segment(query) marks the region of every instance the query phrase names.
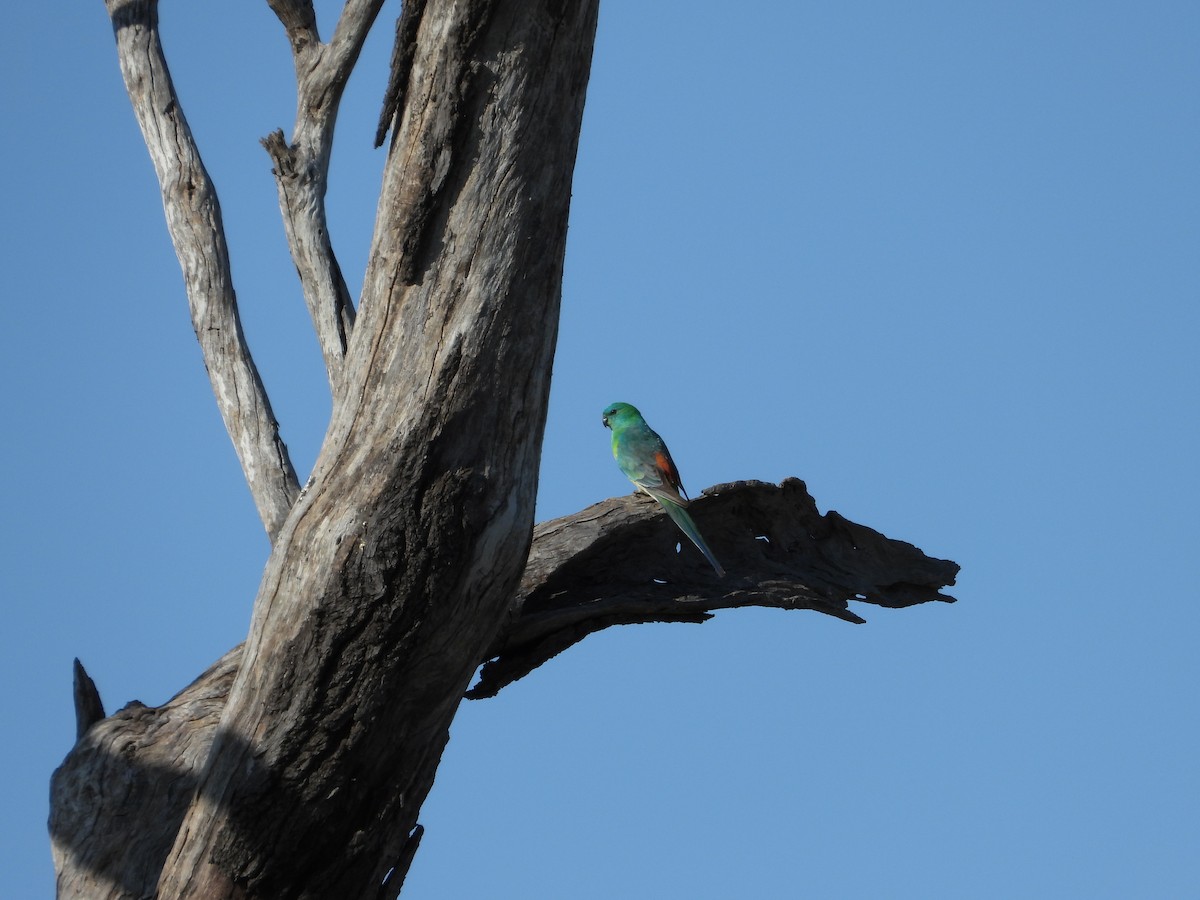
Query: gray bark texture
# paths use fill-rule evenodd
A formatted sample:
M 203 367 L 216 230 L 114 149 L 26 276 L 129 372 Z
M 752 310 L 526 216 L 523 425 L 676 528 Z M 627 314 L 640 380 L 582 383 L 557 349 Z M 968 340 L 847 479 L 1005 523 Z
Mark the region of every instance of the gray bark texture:
M 254 604 L 248 638 L 162 707 L 131 704 L 109 716 L 81 664 L 74 671 L 78 741 L 52 779 L 50 827 L 60 898 L 390 898 L 398 895 L 422 834 L 417 821 L 461 699 L 489 697 L 589 634 L 612 625 L 657 621 L 703 622 L 719 609 L 752 605 L 815 610 L 855 623 L 849 600 L 899 607 L 947 597 L 957 567 L 832 514 L 820 515 L 802 482 L 721 484 L 695 501 L 693 513 L 731 572 L 719 580 L 652 501 L 625 496 L 535 528 L 532 520 L 557 324 L 570 188 L 596 23 L 597 0 L 410 0 L 401 12 L 377 142 L 391 133 L 369 262 L 357 311 L 350 301 L 327 234 L 324 201 L 337 103 L 382 0 L 348 0 L 329 42 L 322 42 L 309 0 L 267 0 L 286 31 L 296 68 L 299 112 L 290 141 L 276 131 L 263 140 L 274 166 L 284 226 L 327 368 L 334 399 L 329 429 L 308 485 L 300 491 L 241 330 L 217 201 L 173 89 L 158 37 L 156 0 L 105 0 L 115 30 L 120 67 L 162 188 L 164 207 L 214 391 L 273 547 Z
M 332 247 L 325 213 L 325 198 L 337 113 L 344 88 L 383 0 L 349 0 L 328 44 L 320 42 L 313 6 L 305 0 L 267 0 L 285 28 L 292 51 L 297 83 L 297 115 L 290 144 L 279 129 L 261 141 L 273 162 L 285 232 L 333 389 L 340 387 L 343 362 L 356 314 Z
M 160 185 L 167 226 L 182 269 L 192 322 L 220 411 L 267 533 L 274 540 L 301 489 L 265 390 L 242 330 L 219 202 L 174 90 L 158 33 L 157 0 L 105 0 L 116 37 L 121 72 Z

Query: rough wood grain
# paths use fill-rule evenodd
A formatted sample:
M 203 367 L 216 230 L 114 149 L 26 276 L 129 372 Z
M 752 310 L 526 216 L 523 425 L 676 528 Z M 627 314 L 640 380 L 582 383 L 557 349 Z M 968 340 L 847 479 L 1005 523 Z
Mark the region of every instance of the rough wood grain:
M 476 684 L 466 695 L 474 699 L 489 697 L 586 636 L 613 625 L 652 622 L 704 622 L 717 610 L 752 606 L 814 610 L 855 624 L 866 621 L 848 608 L 850 600 L 897 608 L 933 600 L 954 601 L 940 590 L 953 582 L 959 566 L 951 562 L 929 558 L 912 545 L 891 539 L 831 512 L 821 516 L 803 482 L 790 478 L 778 486 L 760 482 L 739 482 L 710 488 L 688 508 L 728 572 L 720 579 L 653 501 L 638 494 L 606 501 L 579 513 L 537 526 L 522 584 Z
M 716 486 L 694 501 L 693 513 L 730 572 L 720 580 L 654 503 L 635 495 L 608 500 L 575 514 L 537 526 L 519 590 L 512 596 L 504 625 L 477 661 L 487 663 L 469 697 L 488 697 L 584 637 L 610 626 L 654 621 L 703 622 L 719 609 L 756 605 L 790 609 L 811 609 L 852 622 L 864 621 L 847 607 L 851 601 L 893 607 L 954 599 L 940 590 L 954 581 L 957 564 L 928 557 L 910 544 L 891 539 L 831 512 L 822 516 L 801 481 L 790 479 L 777 486 L 754 481 Z M 81 871 L 83 891 L 60 895 L 107 899 L 138 897 L 157 872 L 142 859 L 117 853 L 121 840 L 155 848 L 159 869 L 170 846 L 167 838 L 181 822 L 218 721 L 217 709 L 223 704 L 242 654 L 241 646 L 230 652 L 192 685 L 158 710 L 133 705 L 94 726 L 68 756 L 52 783 L 52 827 L 56 863 Z M 419 835 L 397 852 L 395 870 L 401 880 L 411 861 Z M 113 794 L 85 787 L 114 781 L 136 786 Z
M 194 790 L 242 655 L 240 645 L 217 662 L 183 691 L 160 707 L 147 707 L 136 701 L 88 728 L 52 778 L 49 823 L 58 897 L 85 900 L 138 900 L 155 896 L 155 887 Z
M 222 418 L 234 446 L 264 527 L 273 541 L 300 491 L 298 481 L 264 388 L 243 333 L 231 273 L 219 202 L 175 93 L 159 38 L 156 0 L 104 0 L 114 29 L 121 73 L 159 182 L 168 229 L 182 269 L 191 317 Z
M 297 85 L 297 112 L 290 144 L 279 129 L 261 141 L 272 160 L 286 237 L 334 393 L 342 375 L 344 358 L 356 314 L 330 239 L 325 202 L 336 119 L 344 88 L 383 0 L 352 0 L 345 6 L 329 44 L 320 41 L 312 5 L 298 0 L 270 0 L 270 4 L 284 26 L 292 49 Z
M 418 29 L 424 10 L 425 0 L 407 0 L 403 5 L 396 25 L 388 84 L 385 92 L 373 146 L 380 147 L 394 123 L 396 114 L 407 88 L 413 60 L 415 54 Z

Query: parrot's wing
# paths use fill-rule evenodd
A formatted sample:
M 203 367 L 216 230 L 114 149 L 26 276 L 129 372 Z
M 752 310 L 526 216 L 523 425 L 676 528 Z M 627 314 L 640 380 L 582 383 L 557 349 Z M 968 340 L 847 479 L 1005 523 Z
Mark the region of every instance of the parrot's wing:
M 630 429 L 618 437 L 614 431 L 613 450 L 618 466 L 636 486 L 654 498 L 669 501 L 682 507 L 688 505 L 689 500 L 682 486 L 678 470 L 665 443 L 657 433 L 643 424 L 642 428 Z
M 689 501 L 680 484 L 677 470 L 667 450 L 664 447 L 655 451 L 649 459 L 636 462 L 627 467 L 623 466 L 626 474 L 637 487 L 656 499 L 668 501 L 685 508 Z

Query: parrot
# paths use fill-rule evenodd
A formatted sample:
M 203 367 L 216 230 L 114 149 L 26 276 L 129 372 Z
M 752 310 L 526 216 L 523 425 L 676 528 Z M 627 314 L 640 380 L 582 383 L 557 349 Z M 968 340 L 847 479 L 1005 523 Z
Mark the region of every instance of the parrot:
M 628 403 L 613 403 L 604 409 L 602 416 L 603 424 L 612 430 L 612 452 L 619 468 L 638 489 L 656 500 L 684 533 L 698 548 L 721 577 L 725 576 L 725 571 L 705 542 L 693 520 L 684 508 L 691 502 L 683 488 L 677 468 L 664 441 L 645 421 L 638 409 Z

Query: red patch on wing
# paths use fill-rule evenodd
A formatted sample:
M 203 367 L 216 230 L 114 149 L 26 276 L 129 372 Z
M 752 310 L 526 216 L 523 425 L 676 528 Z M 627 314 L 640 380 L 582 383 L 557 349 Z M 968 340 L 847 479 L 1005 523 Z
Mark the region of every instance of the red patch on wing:
M 664 477 L 665 482 L 676 489 L 680 486 L 680 477 L 673 461 L 667 452 L 664 450 L 655 452 L 655 457 L 656 465 L 659 471 Z

